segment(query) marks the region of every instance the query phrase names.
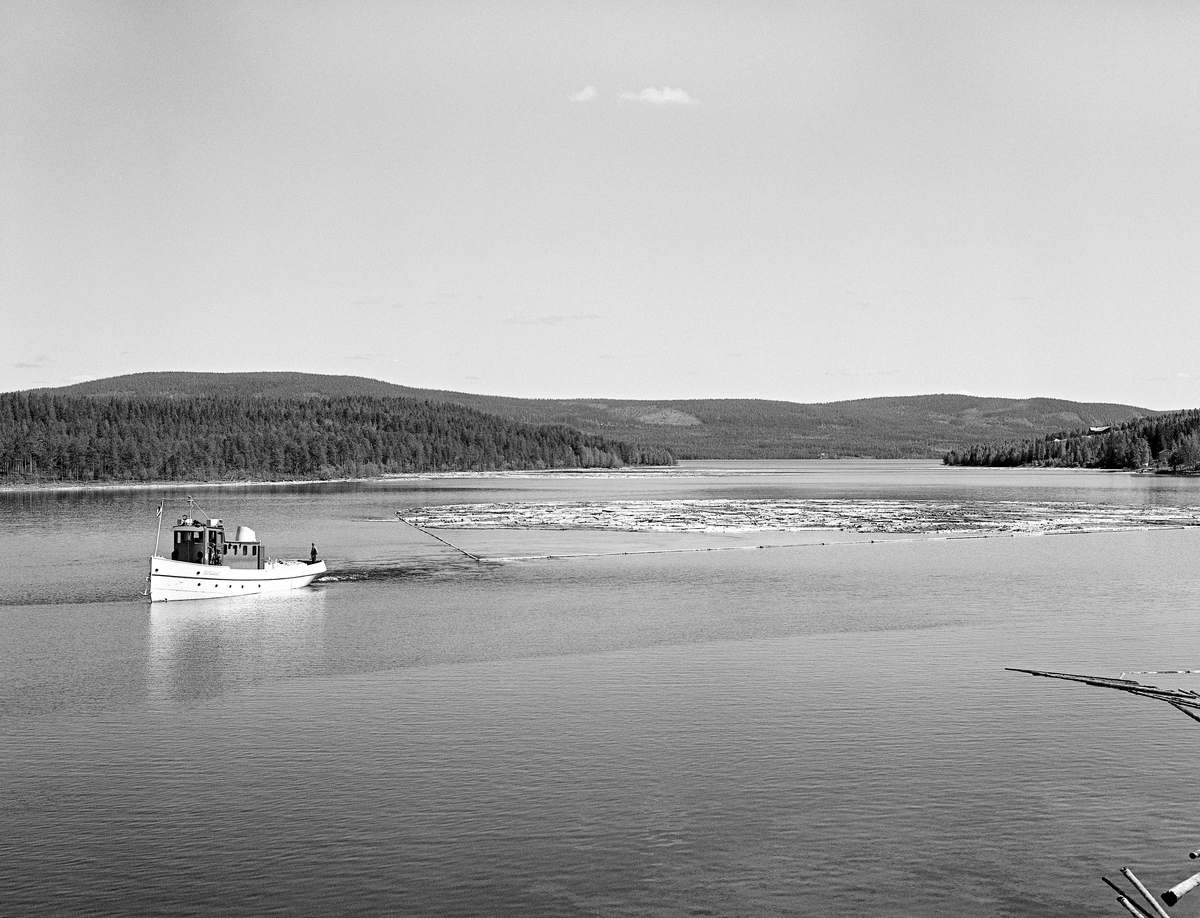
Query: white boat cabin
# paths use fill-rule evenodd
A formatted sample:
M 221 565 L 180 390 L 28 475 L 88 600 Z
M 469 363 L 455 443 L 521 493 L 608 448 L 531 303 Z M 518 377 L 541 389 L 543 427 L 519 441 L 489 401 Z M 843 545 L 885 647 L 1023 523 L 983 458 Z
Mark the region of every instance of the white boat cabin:
M 171 560 L 201 565 L 210 565 L 244 569 L 263 569 L 266 561 L 264 546 L 257 539 L 254 529 L 239 525 L 233 539 L 227 539 L 222 519 L 196 519 L 183 516 L 173 529 L 173 544 Z

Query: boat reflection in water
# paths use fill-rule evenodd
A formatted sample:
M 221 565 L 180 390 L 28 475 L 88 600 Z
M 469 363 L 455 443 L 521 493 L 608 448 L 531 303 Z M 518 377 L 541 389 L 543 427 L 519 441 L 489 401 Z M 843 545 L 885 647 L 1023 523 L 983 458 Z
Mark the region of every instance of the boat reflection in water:
M 209 699 L 271 681 L 314 674 L 324 669 L 325 647 L 326 597 L 323 590 L 315 589 L 232 598 L 204 603 L 153 603 L 150 607 L 148 694 L 151 701 L 165 703 Z

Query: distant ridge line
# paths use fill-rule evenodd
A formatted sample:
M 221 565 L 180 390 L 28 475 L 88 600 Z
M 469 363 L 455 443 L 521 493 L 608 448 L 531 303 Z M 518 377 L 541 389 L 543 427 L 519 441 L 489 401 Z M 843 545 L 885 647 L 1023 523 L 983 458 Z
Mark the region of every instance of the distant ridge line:
M 975 444 L 1016 440 L 1158 415 L 1164 412 L 1120 404 L 1079 402 L 1043 397 L 1015 399 L 949 394 L 863 398 L 825 403 L 802 403 L 763 399 L 619 399 L 600 397 L 561 399 L 529 399 L 410 387 L 364 377 L 279 371 L 232 373 L 172 371 L 137 373 L 39 391 L 91 396 L 185 397 L 234 395 L 285 398 L 360 396 L 391 397 L 457 404 L 523 423 L 564 425 L 589 433 L 643 445 L 666 448 L 682 459 L 781 459 L 857 457 L 882 458 L 940 458 L 948 452 Z

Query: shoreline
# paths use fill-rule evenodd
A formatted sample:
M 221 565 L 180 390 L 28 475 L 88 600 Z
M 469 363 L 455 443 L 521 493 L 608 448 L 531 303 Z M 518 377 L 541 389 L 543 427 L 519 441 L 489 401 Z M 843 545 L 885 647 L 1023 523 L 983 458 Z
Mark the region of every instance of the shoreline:
M 552 476 L 559 475 L 600 474 L 625 475 L 649 472 L 659 473 L 680 468 L 676 466 L 628 466 L 612 469 L 598 467 L 590 468 L 533 469 L 471 472 L 462 471 L 395 473 L 377 476 L 312 479 L 285 479 L 154 482 L 141 481 L 121 482 L 34 483 L 0 484 L 0 495 L 22 493 L 66 493 L 130 491 L 177 490 L 211 488 L 245 488 L 332 484 L 363 483 L 431 479 L 503 477 L 539 475 Z
M 590 468 L 536 469 L 472 472 L 463 471 L 394 473 L 379 476 L 314 479 L 286 479 L 156 482 L 141 481 L 121 482 L 32 483 L 0 484 L 0 495 L 17 494 L 49 494 L 56 493 L 176 491 L 194 489 L 238 488 L 243 489 L 330 484 L 377 483 L 392 481 L 470 477 L 491 477 L 581 475 L 610 474 L 615 476 L 688 471 L 688 466 L 718 463 L 742 463 L 813 462 L 826 460 L 707 460 L 681 460 L 674 466 L 628 466 L 616 469 Z M 1198 477 L 1200 471 L 1182 472 L 1117 469 L 1094 469 L 1067 467 L 1006 467 L 950 466 L 946 469 L 990 470 L 999 472 L 1030 471 L 1063 473 L 1096 472 L 1110 474 L 1151 475 L 1172 477 Z M 931 464 L 937 460 L 857 459 L 863 462 Z
M 381 478 L 339 478 L 335 479 L 304 479 L 236 481 L 130 482 L 126 483 L 103 482 L 65 484 L 61 483 L 0 485 L 0 494 L 31 493 L 63 493 L 167 490 L 214 488 L 227 487 L 254 487 L 288 485 L 302 485 L 326 483 L 344 483 L 358 481 L 385 480 Z

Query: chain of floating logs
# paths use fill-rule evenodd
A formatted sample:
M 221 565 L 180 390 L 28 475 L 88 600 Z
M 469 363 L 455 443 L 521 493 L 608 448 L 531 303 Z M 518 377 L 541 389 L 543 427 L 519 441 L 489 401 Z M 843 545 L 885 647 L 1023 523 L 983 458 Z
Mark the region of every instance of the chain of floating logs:
M 1200 693 L 1184 689 L 1165 689 L 1143 684 L 1136 681 L 1122 678 L 1103 677 L 1006 667 L 1008 671 L 1021 672 L 1049 678 L 1080 682 L 1089 685 L 1123 691 L 1135 695 L 1165 702 L 1195 720 L 1200 721 Z
M 1049 678 L 1080 682 L 1093 686 L 1113 689 L 1165 702 L 1193 719 L 1200 721 L 1200 693 L 1183 689 L 1164 689 L 1123 678 L 1102 677 L 1014 668 L 1005 669 Z M 1107 877 L 1102 877 L 1103 881 L 1118 894 L 1117 902 L 1134 918 L 1170 918 L 1169 914 L 1129 868 L 1125 867 L 1120 871 L 1133 886 L 1138 894 L 1150 907 L 1150 913 L 1137 899 Z M 1166 905 L 1173 906 L 1187 893 L 1200 886 L 1200 873 L 1195 873 L 1161 894 L 1161 899 Z M 1189 852 L 1189 859 L 1200 859 L 1200 848 Z M 1176 673 L 1197 671 L 1170 671 Z

